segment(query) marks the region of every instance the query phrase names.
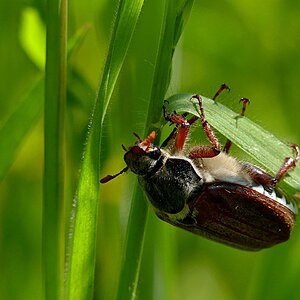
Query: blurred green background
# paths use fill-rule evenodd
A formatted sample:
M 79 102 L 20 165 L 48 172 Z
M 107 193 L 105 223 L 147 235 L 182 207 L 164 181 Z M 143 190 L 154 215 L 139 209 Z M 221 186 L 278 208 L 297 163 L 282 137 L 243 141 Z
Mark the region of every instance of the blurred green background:
M 246 115 L 287 142 L 300 143 L 299 121 L 300 109 L 299 96 L 300 70 L 300 3 L 296 1 L 248 1 L 229 0 L 225 1 L 196 1 L 190 18 L 175 53 L 172 77 L 168 95 L 186 92 L 212 96 L 221 83 L 226 82 L 231 88 L 231 92 L 222 95 L 218 100 L 239 112 L 240 108 L 238 101 L 242 96 L 252 99 Z M 45 31 L 45 1 L 13 1 L 1 0 L 0 5 L 0 79 L 0 108 L 2 136 L 1 145 L 17 145 L 8 152 L 8 147 L 1 147 L 0 226 L 0 299 L 43 299 L 41 270 L 43 145 L 42 94 L 38 93 L 35 104 L 20 111 L 18 128 L 12 134 L 6 125 L 25 101 L 32 98 L 31 91 L 43 75 Z M 257 253 L 247 253 L 208 241 L 159 221 L 150 209 L 138 293 L 140 299 L 299 299 L 297 288 L 300 275 L 300 231 L 298 222 L 289 242 Z M 105 57 L 116 10 L 116 1 L 93 0 L 88 2 L 77 0 L 69 2 L 69 34 L 70 38 L 82 28 L 89 28 L 85 38 L 70 58 L 68 80 L 67 127 L 65 214 L 66 232 L 68 229 L 72 199 L 75 192 L 89 117 L 105 61 Z M 146 100 L 149 96 L 163 8 L 162 1 L 154 0 L 146 2 L 124 65 L 104 129 L 105 145 L 104 149 L 105 161 L 101 175 L 118 172 L 124 166 L 122 144 L 129 146 L 135 141 L 132 132 L 142 132 Z M 95 291 L 94 299 L 111 299 L 115 295 L 134 176 L 129 174 L 120 177 L 101 188 Z M 173 274 L 165 274 L 163 266 L 169 263 L 173 266 Z M 162 255 L 164 247 L 170 250 L 167 257 Z

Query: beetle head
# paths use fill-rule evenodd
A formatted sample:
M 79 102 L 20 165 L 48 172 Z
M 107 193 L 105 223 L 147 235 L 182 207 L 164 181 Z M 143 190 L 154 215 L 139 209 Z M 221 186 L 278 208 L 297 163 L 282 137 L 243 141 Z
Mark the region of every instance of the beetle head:
M 163 160 L 163 156 L 160 149 L 153 145 L 153 141 L 156 135 L 155 131 L 152 131 L 148 137 L 143 141 L 135 132 L 134 134 L 138 140 L 134 145 L 127 150 L 123 145 L 123 149 L 128 152 L 125 152 L 124 159 L 127 165 L 127 166 L 118 173 L 113 175 L 108 175 L 104 177 L 100 180 L 100 183 L 106 183 L 125 172 L 129 169 L 136 174 L 143 176 L 148 174 L 155 173 L 156 169 L 158 169 Z
M 162 157 L 161 151 L 158 147 L 154 146 L 152 142 L 155 137 L 155 133 L 153 130 L 146 140 L 141 140 L 138 136 L 138 140 L 134 146 L 130 148 L 124 155 L 124 159 L 127 165 L 131 171 L 138 175 L 144 176 L 152 172 L 158 162 Z

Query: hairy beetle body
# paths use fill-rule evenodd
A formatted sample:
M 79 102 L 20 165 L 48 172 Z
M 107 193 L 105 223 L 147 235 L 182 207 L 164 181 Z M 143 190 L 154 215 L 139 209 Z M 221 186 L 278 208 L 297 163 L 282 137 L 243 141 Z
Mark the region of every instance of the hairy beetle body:
M 289 239 L 290 233 L 293 228 L 297 208 L 293 203 L 286 200 L 279 190 L 269 187 L 264 187 L 253 180 L 247 170 L 248 164 L 245 165 L 229 155 L 221 153 L 217 157 L 192 160 L 182 156 L 171 156 L 168 152 L 161 150 L 161 156 L 152 165 L 147 174 L 139 175 L 138 179 L 155 211 L 158 217 L 171 224 L 207 238 L 238 248 L 254 251 L 269 247 Z M 139 157 L 143 160 L 149 160 L 148 155 Z M 152 168 L 156 170 L 154 173 Z
M 291 145 L 296 153 L 294 158 L 286 158 L 276 175 L 272 176 L 261 169 L 251 164 L 239 161 L 228 154 L 232 141 L 227 141 L 223 151 L 217 138 L 205 118 L 200 96 L 194 96 L 198 99 L 200 110 L 200 118 L 203 129 L 212 146 L 201 145 L 185 150 L 184 146 L 190 127 L 198 118 L 194 116 L 189 120 L 185 118 L 187 114 L 179 115 L 174 112 L 169 115 L 164 107 L 164 118 L 177 125 L 163 144 L 164 150 L 154 145 L 155 132 L 151 133 L 145 140 L 139 138 L 135 145 L 126 150 L 124 157 L 127 166 L 122 171 L 115 175 L 109 175 L 100 180 L 103 184 L 129 169 L 136 174 L 157 216 L 161 219 L 171 224 L 212 240 L 237 248 L 252 251 L 263 249 L 288 240 L 294 225 L 295 217 L 298 211 L 295 204 L 277 188 L 277 184 L 286 174 L 290 169 L 295 167 L 300 155 L 299 146 Z M 243 108 L 240 116 L 244 115 L 248 99 L 242 97 Z M 222 89 L 229 87 L 223 84 L 215 96 L 219 94 Z

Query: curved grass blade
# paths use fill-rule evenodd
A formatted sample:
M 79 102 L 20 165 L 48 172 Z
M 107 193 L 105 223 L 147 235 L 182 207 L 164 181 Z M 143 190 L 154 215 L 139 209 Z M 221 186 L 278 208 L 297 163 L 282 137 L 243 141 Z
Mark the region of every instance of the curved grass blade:
M 119 2 L 119 7 L 105 67 L 102 79 L 90 123 L 90 128 L 88 135 L 79 182 L 77 194 L 74 200 L 74 204 L 71 234 L 68 251 L 69 261 L 67 267 L 67 274 L 66 299 L 91 299 L 93 295 L 94 274 L 96 253 L 95 249 L 98 206 L 99 184 L 99 176 L 101 145 L 102 127 L 111 96 L 124 60 L 143 4 L 143 0 L 137 1 L 124 0 Z
M 244 151 L 268 171 L 272 174 L 276 174 L 283 162 L 285 157 L 293 157 L 294 153 L 290 146 L 281 141 L 276 137 L 246 117 L 241 117 L 238 113 L 234 112 L 225 106 L 208 98 L 201 96 L 206 118 L 208 121 L 214 128 Z M 170 104 L 168 109 L 180 112 L 187 112 L 199 116 L 199 111 L 197 102 L 195 99 L 191 100 L 192 94 L 178 94 L 170 97 L 168 100 Z M 294 170 L 290 171 L 286 177 L 280 184 L 282 188 L 291 193 L 294 193 L 300 190 L 300 169 L 298 165 Z
M 184 1 L 189 4 L 179 6 L 178 1 L 168 0 L 165 3 L 165 13 L 163 21 L 158 52 L 156 60 L 149 106 L 148 107 L 147 118 L 144 135 L 145 137 L 151 130 L 156 129 L 160 119 L 162 103 L 169 85 L 171 72 L 172 60 L 175 48 L 178 41 L 192 5 L 192 1 Z M 127 230 L 125 247 L 121 272 L 120 271 L 117 299 L 133 299 L 136 297 L 140 263 L 144 237 L 148 208 L 145 201 L 141 201 L 143 194 L 139 186 L 136 186 L 133 198 Z

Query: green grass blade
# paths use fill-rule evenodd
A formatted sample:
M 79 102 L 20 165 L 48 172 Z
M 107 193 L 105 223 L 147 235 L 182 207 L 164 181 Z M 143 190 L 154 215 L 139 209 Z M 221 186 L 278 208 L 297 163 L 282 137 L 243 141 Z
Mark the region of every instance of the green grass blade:
M 163 30 L 161 36 L 161 41 L 155 68 L 155 70 L 152 90 L 151 93 L 151 100 L 149 108 L 147 125 L 148 127 L 145 133 L 146 136 L 151 129 L 157 129 L 160 125 L 160 121 L 162 114 L 161 109 L 162 105 L 162 101 L 169 85 L 172 67 L 172 60 L 175 48 L 182 32 L 183 27 L 187 20 L 194 1 L 188 0 L 178 4 L 181 1 L 177 1 L 170 3 L 166 1 L 167 8 L 166 9 L 166 15 L 163 26 Z
M 240 117 L 239 113 L 234 112 L 225 106 L 208 98 L 202 96 L 203 104 L 205 115 L 209 123 L 218 131 L 223 135 L 228 138 L 241 149 L 272 174 L 276 174 L 283 162 L 285 157 L 293 157 L 293 152 L 290 146 L 281 141 L 272 134 L 268 132 L 258 125 L 256 124 L 246 117 Z M 190 100 L 193 94 L 179 94 L 173 96 L 168 99 L 170 106 L 169 107 L 170 111 L 175 110 L 178 112 L 187 112 L 199 116 L 197 101 Z M 300 168 L 298 167 L 288 173 L 290 174 L 281 183 L 282 187 L 289 192 L 293 193 L 300 190 Z
M 179 8 L 177 14 L 175 27 L 174 40 L 173 44 L 176 45 L 178 42 L 181 36 L 183 30 L 189 18 L 194 2 L 194 0 L 185 0 L 181 1 L 178 1 L 179 5 L 178 6 Z
M 112 38 L 112 41 L 110 45 L 110 51 L 109 51 L 101 84 L 98 99 L 102 99 L 102 111 L 101 115 L 102 117 L 101 121 L 103 125 L 103 123 L 115 84 L 124 61 L 125 55 L 127 53 L 128 47 L 138 19 L 141 9 L 143 5 L 144 1 L 138 0 L 135 1 L 121 0 L 119 5 L 120 5 Z
M 123 259 L 119 280 L 117 299 L 123 300 L 128 299 L 133 299 L 136 297 L 137 287 L 141 262 L 141 258 L 144 244 L 145 231 L 147 220 L 148 206 L 146 201 L 143 201 L 143 192 L 136 182 L 130 212 L 128 223 L 124 250 Z
M 67 1 L 47 1 L 47 26 L 46 49 L 45 90 L 45 117 L 44 121 L 45 143 L 45 154 L 43 192 L 43 261 L 46 299 L 62 299 L 63 275 L 63 259 L 64 255 L 63 232 L 64 229 L 63 222 L 64 177 L 64 153 L 63 149 L 64 131 L 64 115 L 66 99 L 66 59 L 67 55 L 66 51 L 67 29 Z
M 162 100 L 169 86 L 173 54 L 183 26 L 178 30 L 178 16 L 186 15 L 179 9 L 176 1 L 165 1 L 165 13 L 163 21 L 159 47 L 156 61 L 150 99 L 147 114 L 147 120 L 145 124 L 145 130 L 144 135 L 147 136 L 152 129 L 157 129 L 161 115 Z M 122 267 L 120 272 L 117 299 L 135 299 L 137 292 L 137 285 L 139 276 L 141 256 L 142 252 L 145 232 L 146 220 L 148 209 L 147 205 L 142 201 L 143 194 L 139 186 L 136 186 L 132 201 L 132 204 L 128 223 Z
M 97 218 L 99 187 L 99 176 L 102 127 L 111 96 L 128 49 L 143 3 L 143 1 L 131 1 L 125 0 L 120 2 L 119 8 L 103 75 L 90 124 L 90 129 L 87 141 L 78 188 L 77 196 L 75 198 L 72 225 L 72 233 L 68 255 L 70 259 L 67 272 L 67 299 L 91 299 L 93 294 L 94 273 L 96 252 L 95 253 Z

